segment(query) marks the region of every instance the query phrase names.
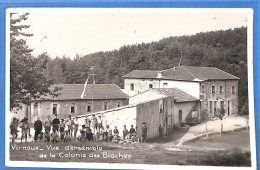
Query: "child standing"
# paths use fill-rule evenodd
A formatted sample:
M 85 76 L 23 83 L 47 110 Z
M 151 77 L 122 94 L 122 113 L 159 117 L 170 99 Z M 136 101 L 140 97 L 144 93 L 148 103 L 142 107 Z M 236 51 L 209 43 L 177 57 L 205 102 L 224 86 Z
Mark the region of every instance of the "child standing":
M 119 140 L 119 132 L 117 128 L 117 126 L 115 126 L 113 131 L 114 135 L 114 142 L 118 142 Z
M 65 131 L 65 124 L 64 119 L 61 119 L 61 123 L 59 124 L 60 128 L 60 140 L 63 141 L 64 141 Z
M 142 133 L 141 142 L 142 143 L 146 142 L 147 134 L 147 130 L 146 123 L 144 122 L 141 124 L 143 125 L 142 129 Z
M 12 138 L 12 144 L 15 144 L 15 139 L 16 139 L 18 135 L 17 136 L 18 128 L 18 124 L 19 120 L 18 119 L 14 117 L 10 125 L 11 132 Z
M 77 115 L 74 121 L 74 136 L 75 140 L 76 140 L 78 129 L 79 124 L 78 117 Z
M 128 134 L 128 130 L 126 129 L 126 125 L 122 126 L 124 127 L 123 132 L 123 139 L 125 140 L 126 135 Z
M 22 131 L 21 144 L 24 137 L 25 139 L 25 144 L 27 141 L 27 136 L 29 132 L 29 136 L 31 136 L 30 133 L 30 127 L 28 122 L 28 118 L 26 117 L 20 122 L 22 122 L 22 126 L 21 127 Z
M 102 122 L 101 115 L 99 115 L 97 120 L 98 126 L 98 131 L 99 133 L 102 129 Z

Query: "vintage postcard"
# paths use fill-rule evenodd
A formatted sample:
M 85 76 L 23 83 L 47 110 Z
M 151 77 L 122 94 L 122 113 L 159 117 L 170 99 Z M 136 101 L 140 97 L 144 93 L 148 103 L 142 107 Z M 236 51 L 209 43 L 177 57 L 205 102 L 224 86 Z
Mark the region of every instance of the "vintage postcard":
M 6 166 L 17 167 L 95 168 L 132 169 L 171 169 L 177 167 L 181 169 L 221 169 L 256 169 L 255 129 L 253 91 L 253 10 L 248 8 L 217 8 L 200 9 L 170 8 L 7 8 L 6 13 L 6 143 Z

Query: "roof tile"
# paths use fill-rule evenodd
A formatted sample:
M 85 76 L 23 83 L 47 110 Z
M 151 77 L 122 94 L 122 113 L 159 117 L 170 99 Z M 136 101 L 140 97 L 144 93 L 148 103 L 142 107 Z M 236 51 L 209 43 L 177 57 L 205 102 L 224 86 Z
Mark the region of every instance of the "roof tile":
M 92 95 L 93 95 L 93 99 L 125 99 L 130 97 L 122 91 L 117 85 L 113 84 L 87 84 L 87 85 L 83 99 L 92 99 Z M 45 99 L 58 100 L 72 100 L 81 99 L 81 95 L 84 89 L 84 84 L 55 84 L 57 85 L 53 85 L 51 88 L 59 87 L 63 88 L 57 92 L 61 95 L 56 96 L 58 97 L 53 97 L 49 95 L 48 95 L 44 97 Z
M 173 96 L 176 102 L 182 102 L 195 101 L 199 100 L 199 99 L 189 94 L 188 94 L 180 89 L 178 88 L 153 88 L 155 89 L 151 89 L 161 94 L 163 94 L 167 96 Z
M 185 81 L 197 81 L 214 80 L 235 79 L 239 79 L 239 78 L 221 70 L 217 68 L 213 67 L 209 67 L 189 66 L 179 66 L 181 67 L 172 68 L 164 70 L 161 71 L 163 76 L 162 79 L 176 80 Z M 151 78 L 156 79 L 160 71 L 144 70 L 135 70 L 131 72 L 122 77 L 126 78 Z

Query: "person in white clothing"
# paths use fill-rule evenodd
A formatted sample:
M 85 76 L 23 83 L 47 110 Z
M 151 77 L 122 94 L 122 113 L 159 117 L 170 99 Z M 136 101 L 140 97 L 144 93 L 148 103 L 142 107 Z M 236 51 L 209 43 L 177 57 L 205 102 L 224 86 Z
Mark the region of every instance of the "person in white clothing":
M 79 125 L 78 117 L 77 115 L 74 121 L 74 138 L 76 139 Z
M 102 128 L 103 124 L 102 126 L 102 122 L 101 115 L 99 115 L 97 120 L 98 124 L 98 132 L 101 132 Z

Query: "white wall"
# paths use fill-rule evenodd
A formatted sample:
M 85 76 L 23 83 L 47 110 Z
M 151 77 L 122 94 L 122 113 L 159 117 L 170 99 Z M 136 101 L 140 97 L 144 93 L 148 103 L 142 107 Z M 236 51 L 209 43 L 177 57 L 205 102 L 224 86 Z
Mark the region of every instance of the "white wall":
M 191 95 L 197 98 L 201 97 L 200 96 L 200 83 L 198 82 L 193 82 L 181 81 L 165 80 L 161 80 L 160 83 L 160 88 L 178 88 Z M 168 85 L 167 86 L 163 86 L 164 83 L 168 83 Z
M 125 124 L 128 130 L 129 130 L 131 125 L 133 125 L 135 129 L 136 123 L 136 114 L 137 116 L 136 109 L 137 111 L 136 106 L 131 106 L 127 105 L 129 106 L 124 106 L 122 107 L 99 112 L 93 113 L 97 117 L 98 115 L 102 115 L 101 116 L 104 128 L 107 125 L 109 125 L 112 130 L 113 130 L 116 125 L 119 131 L 119 136 L 122 137 L 123 137 L 123 127 Z M 84 124 L 85 116 L 82 116 L 82 118 L 79 118 L 80 125 Z
M 145 91 L 149 89 L 149 84 L 152 84 L 153 86 L 153 88 L 159 88 L 159 80 L 149 79 L 125 79 L 124 84 L 124 90 L 128 95 L 132 96 L 138 93 Z M 134 83 L 132 84 L 134 84 L 134 91 L 131 91 L 130 88 L 130 84 Z
M 139 93 L 144 91 L 149 90 L 149 84 L 153 84 L 153 88 L 178 88 L 191 95 L 197 98 L 201 97 L 200 96 L 200 82 L 192 82 L 184 81 L 166 80 L 160 80 L 159 82 L 159 79 L 125 79 L 124 84 L 124 93 L 125 91 L 128 95 L 132 96 Z M 131 91 L 130 88 L 130 84 L 133 83 L 134 85 L 134 91 Z M 165 83 L 169 83 L 168 84 L 167 86 L 162 85 Z

